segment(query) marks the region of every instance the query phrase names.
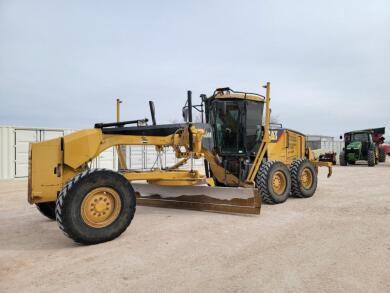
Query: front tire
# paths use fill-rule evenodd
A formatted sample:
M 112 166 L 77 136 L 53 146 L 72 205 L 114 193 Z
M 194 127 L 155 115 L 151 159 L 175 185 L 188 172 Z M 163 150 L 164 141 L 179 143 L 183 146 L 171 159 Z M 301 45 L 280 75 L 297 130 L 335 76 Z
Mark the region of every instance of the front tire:
M 305 159 L 301 159 L 293 161 L 290 167 L 291 181 L 292 182 L 291 187 L 291 194 L 296 197 L 303 198 L 308 198 L 313 196 L 316 190 L 317 186 L 317 173 L 315 168 L 313 164 L 309 160 Z
M 269 161 L 262 164 L 257 174 L 256 179 L 256 186 L 260 191 L 262 196 L 263 202 L 270 204 L 279 204 L 285 202 L 288 198 L 290 194 L 291 188 L 291 179 L 289 171 L 286 165 L 279 161 Z
M 56 220 L 55 211 L 56 203 L 54 202 L 45 202 L 43 203 L 37 203 L 36 206 L 40 213 L 47 217 L 48 219 L 52 220 Z
M 375 151 L 369 150 L 368 153 L 368 166 L 372 167 L 375 166 L 376 162 L 375 153 Z
M 340 166 L 347 166 L 347 162 L 345 156 L 345 152 L 343 151 L 341 151 L 339 156 Z
M 130 183 L 120 174 L 113 171 L 101 169 L 88 170 L 76 176 L 69 182 L 64 187 L 59 196 L 56 206 L 56 218 L 60 228 L 68 237 L 81 244 L 95 244 L 113 240 L 125 231 L 133 219 L 136 207 L 136 200 L 135 193 Z

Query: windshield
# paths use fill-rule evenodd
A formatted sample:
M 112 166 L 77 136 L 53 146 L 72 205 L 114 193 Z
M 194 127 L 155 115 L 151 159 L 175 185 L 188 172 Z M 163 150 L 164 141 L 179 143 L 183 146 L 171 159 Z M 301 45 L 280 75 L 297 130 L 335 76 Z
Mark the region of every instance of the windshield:
M 264 103 L 262 102 L 246 101 L 246 133 L 245 142 L 246 150 L 250 153 L 256 153 L 262 138 L 262 120 Z
M 352 137 L 351 141 L 358 141 L 365 142 L 369 142 L 369 138 L 367 133 L 354 133 L 353 135 L 352 133 Z
M 261 142 L 262 136 L 262 118 L 264 103 L 246 100 L 214 100 L 210 106 L 210 122 L 214 130 L 214 135 L 215 145 L 219 154 L 232 155 L 242 154 L 251 155 L 255 154 Z

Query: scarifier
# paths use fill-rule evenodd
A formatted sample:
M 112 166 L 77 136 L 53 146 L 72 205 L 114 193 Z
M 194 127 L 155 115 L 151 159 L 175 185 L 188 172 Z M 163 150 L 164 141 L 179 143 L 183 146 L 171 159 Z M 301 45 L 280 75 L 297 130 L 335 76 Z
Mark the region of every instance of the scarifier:
M 77 242 L 85 244 L 96 244 L 114 239 L 126 230 L 133 218 L 137 205 L 180 208 L 231 213 L 259 214 L 262 201 L 271 204 L 283 203 L 290 195 L 298 197 L 311 197 L 316 191 L 318 166 L 329 167 L 328 177 L 331 175 L 331 163 L 317 161 L 311 150 L 305 147 L 305 138 L 303 134 L 289 129 L 270 129 L 270 83 L 266 83 L 266 96 L 234 91 L 229 88 L 218 88 L 211 97 L 201 96 L 201 105 L 192 105 L 192 93 L 188 91 L 187 102 L 182 111 L 187 123 L 160 125 L 156 124 L 154 104 L 149 102 L 153 124 L 148 126 L 146 119 L 95 124 L 95 128 L 78 131 L 60 138 L 32 144 L 30 150 L 28 192 L 28 201 L 33 204 L 46 216 L 56 220 L 65 234 Z M 121 149 L 121 145 L 155 145 L 158 154 L 168 147 L 172 147 L 179 162 L 172 166 L 140 171 L 128 169 Z M 91 169 L 91 163 L 102 151 L 114 146 L 118 150 L 119 170 Z M 192 167 L 187 170 L 181 167 L 195 159 L 203 159 L 205 171 L 201 172 Z M 205 123 L 194 123 L 192 119 L 193 107 L 205 115 Z M 118 121 L 120 100 L 118 103 Z

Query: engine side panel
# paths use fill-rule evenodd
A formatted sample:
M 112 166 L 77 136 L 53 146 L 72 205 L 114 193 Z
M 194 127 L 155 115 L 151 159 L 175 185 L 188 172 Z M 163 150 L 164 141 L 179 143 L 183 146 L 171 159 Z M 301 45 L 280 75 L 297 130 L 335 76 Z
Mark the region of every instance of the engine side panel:
M 292 161 L 303 158 L 305 158 L 305 139 L 304 135 L 298 132 L 292 130 L 286 129 L 270 129 L 270 137 L 271 141 L 268 146 L 268 160 L 277 160 L 282 162 L 288 165 L 292 163 Z

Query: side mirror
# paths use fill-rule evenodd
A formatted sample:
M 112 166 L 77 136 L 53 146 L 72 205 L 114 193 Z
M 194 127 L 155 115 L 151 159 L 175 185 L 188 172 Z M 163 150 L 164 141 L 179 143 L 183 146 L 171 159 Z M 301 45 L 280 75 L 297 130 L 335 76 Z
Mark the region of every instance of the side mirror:
M 189 112 L 188 107 L 183 107 L 182 110 L 182 115 L 185 122 L 188 122 L 189 114 Z
M 343 138 L 343 136 L 341 134 L 339 138 L 340 138 L 341 141 Z

